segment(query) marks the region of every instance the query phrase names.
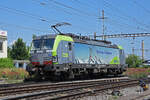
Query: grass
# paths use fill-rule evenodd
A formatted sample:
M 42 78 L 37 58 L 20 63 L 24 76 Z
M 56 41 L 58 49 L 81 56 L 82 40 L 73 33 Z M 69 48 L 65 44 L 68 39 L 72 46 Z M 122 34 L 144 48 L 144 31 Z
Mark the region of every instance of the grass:
M 142 78 L 146 78 L 150 73 L 150 68 L 143 68 L 139 67 L 141 68 L 128 68 L 126 72 L 125 71 L 125 75 L 127 75 L 129 77 L 136 79 Z
M 11 80 L 22 80 L 27 77 L 28 77 L 28 72 L 25 70 L 21 68 L 0 68 L 0 79 Z

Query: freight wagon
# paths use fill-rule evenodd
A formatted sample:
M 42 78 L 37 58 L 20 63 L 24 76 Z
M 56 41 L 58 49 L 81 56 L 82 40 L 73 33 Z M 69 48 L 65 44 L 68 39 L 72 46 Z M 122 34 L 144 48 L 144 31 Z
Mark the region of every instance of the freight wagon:
M 106 74 L 113 75 L 117 75 L 121 74 L 126 70 L 125 57 L 124 51 L 122 47 L 120 46 L 115 45 L 110 42 L 101 40 L 91 39 L 85 36 L 79 36 L 72 34 L 51 34 L 49 35 L 37 36 L 33 39 L 32 43 L 31 56 L 31 60 L 30 58 L 31 63 L 28 67 L 27 69 L 30 74 L 36 76 L 37 78 L 48 79 L 54 79 L 59 78 L 64 79 L 73 78 L 81 76 L 91 76 L 95 74 L 102 75 L 108 75 Z

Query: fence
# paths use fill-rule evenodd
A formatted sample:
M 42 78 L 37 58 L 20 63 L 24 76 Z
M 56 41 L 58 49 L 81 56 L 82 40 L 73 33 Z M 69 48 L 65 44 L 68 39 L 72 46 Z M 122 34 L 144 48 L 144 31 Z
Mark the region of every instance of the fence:
M 31 62 L 28 60 L 13 60 L 14 66 L 16 66 L 16 68 L 21 68 L 26 69 L 26 66 Z

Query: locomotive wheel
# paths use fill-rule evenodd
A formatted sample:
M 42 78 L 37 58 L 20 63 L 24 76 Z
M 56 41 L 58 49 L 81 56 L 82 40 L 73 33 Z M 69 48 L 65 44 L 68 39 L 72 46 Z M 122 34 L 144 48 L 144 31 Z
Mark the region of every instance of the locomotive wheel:
M 43 74 L 41 74 L 42 72 L 40 71 L 43 71 L 38 68 L 35 72 L 34 76 L 34 80 L 37 81 L 43 81 L 41 80 L 45 79 Z
M 69 79 L 69 76 L 67 72 L 61 72 L 61 76 L 60 76 L 62 81 L 65 81 Z

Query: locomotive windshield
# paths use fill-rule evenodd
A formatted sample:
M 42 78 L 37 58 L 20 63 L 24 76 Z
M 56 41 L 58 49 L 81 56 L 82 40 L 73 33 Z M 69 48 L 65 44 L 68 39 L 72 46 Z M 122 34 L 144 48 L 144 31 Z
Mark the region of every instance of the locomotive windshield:
M 52 49 L 53 48 L 54 40 L 56 39 L 52 38 L 48 38 L 50 39 L 43 39 L 33 40 L 33 49 Z

